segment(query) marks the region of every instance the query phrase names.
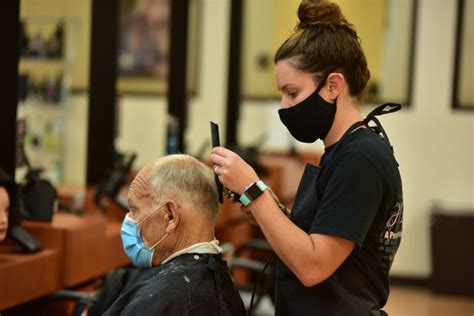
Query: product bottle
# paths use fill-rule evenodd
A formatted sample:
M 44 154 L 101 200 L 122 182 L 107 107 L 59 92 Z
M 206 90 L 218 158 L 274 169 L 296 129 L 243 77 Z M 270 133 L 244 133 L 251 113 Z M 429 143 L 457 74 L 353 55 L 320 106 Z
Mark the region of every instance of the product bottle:
M 174 154 L 178 153 L 178 139 L 179 127 L 179 123 L 178 119 L 174 116 L 169 114 L 168 118 L 167 135 L 167 154 Z

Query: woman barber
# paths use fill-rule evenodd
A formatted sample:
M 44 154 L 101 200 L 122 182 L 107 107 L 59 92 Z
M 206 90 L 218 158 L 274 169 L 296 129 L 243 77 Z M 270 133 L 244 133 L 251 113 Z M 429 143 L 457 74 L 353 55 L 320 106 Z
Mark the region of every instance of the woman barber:
M 217 175 L 226 188 L 240 194 L 244 212 L 250 214 L 259 226 L 278 257 L 276 268 L 276 315 L 386 315 L 382 309 L 388 299 L 389 289 L 388 274 L 400 242 L 403 206 L 400 174 L 388 138 L 376 119 L 371 116 L 364 120 L 358 106 L 370 76 L 365 56 L 355 29 L 343 15 L 337 4 L 322 0 L 303 0 L 298 9 L 299 22 L 294 33 L 281 45 L 275 56 L 277 88 L 281 93 L 280 119 L 295 139 L 311 143 L 321 138 L 326 148 L 319 167 L 307 165 L 299 185 L 291 214 L 284 214 L 279 207 L 277 198 L 258 177 L 253 169 L 235 153 L 223 147 L 215 148 L 211 156 Z M 376 122 L 377 128 L 367 125 L 370 118 Z M 390 112 L 390 107 L 379 112 Z

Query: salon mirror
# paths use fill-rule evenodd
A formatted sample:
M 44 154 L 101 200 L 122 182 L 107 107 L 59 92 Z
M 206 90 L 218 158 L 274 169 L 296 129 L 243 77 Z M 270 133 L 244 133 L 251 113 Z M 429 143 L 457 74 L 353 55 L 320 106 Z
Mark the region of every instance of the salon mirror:
M 19 99 L 17 129 L 17 166 L 15 178 L 19 182 L 24 181 L 27 174 L 35 169 L 42 169 L 40 176 L 50 181 L 63 194 L 69 197 L 69 206 L 74 209 L 80 209 L 83 204 L 86 170 L 87 128 L 87 91 L 89 52 L 90 15 L 91 1 L 31 0 L 21 0 L 20 11 L 20 28 L 19 33 L 20 51 L 18 71 L 19 75 Z
M 458 0 L 457 13 L 458 18 L 457 20 L 456 49 L 454 62 L 455 62 L 453 86 L 453 100 L 452 104 L 455 109 L 474 110 L 474 57 L 474 0 Z
M 417 0 L 336 0 L 348 20 L 355 25 L 368 61 L 371 77 L 368 86 L 368 103 L 392 102 L 407 105 L 411 104 L 411 90 L 413 71 L 414 42 L 416 21 Z M 243 96 L 247 99 L 270 99 L 279 98 L 278 92 L 275 86 L 273 58 L 274 53 L 284 40 L 292 33 L 297 21 L 297 10 L 300 0 L 245 0 L 244 5 L 243 32 L 242 82 Z

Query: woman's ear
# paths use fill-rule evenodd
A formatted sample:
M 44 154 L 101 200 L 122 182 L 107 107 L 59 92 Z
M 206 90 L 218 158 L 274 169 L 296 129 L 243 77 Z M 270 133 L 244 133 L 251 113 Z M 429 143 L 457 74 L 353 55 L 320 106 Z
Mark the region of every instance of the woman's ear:
M 330 100 L 332 101 L 336 99 L 340 94 L 342 90 L 346 84 L 343 74 L 339 73 L 331 73 L 328 77 L 327 82 L 328 80 L 328 95 Z
M 174 231 L 175 231 L 179 224 L 180 220 L 180 208 L 178 204 L 174 201 L 173 200 L 169 200 L 165 205 L 165 210 L 167 218 L 167 220 L 166 233 L 170 233 Z

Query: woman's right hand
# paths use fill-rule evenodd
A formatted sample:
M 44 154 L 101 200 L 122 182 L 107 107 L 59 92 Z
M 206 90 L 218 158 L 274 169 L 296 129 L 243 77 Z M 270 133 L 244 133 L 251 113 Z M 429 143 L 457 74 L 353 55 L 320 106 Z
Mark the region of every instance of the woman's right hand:
M 218 176 L 221 183 L 230 190 L 239 194 L 243 193 L 246 187 L 259 180 L 259 178 L 251 166 L 247 163 L 236 153 L 224 147 L 217 147 L 214 148 L 210 157 L 211 162 L 214 164 L 214 171 Z

